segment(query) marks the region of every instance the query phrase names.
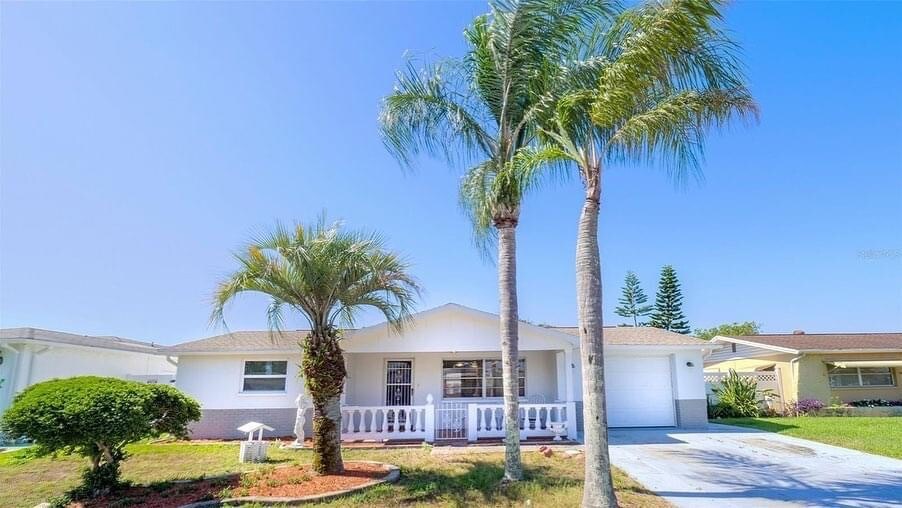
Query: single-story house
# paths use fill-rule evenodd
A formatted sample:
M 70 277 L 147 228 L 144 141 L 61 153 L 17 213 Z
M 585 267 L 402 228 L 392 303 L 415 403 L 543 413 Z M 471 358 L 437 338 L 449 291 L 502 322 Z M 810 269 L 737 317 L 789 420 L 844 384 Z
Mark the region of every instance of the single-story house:
M 342 342 L 348 375 L 342 401 L 343 439 L 477 439 L 502 436 L 502 387 L 497 315 L 454 304 L 448 304 L 415 314 L 402 334 L 392 333 L 385 323 L 346 331 Z M 298 343 L 307 331 L 247 331 L 229 333 L 164 348 L 165 354 L 178 358 L 177 386 L 201 402 L 204 417 L 192 428 L 194 438 L 241 437 L 235 428 L 249 421 L 260 421 L 275 428 L 274 435 L 292 435 L 296 416 L 296 399 L 304 386 L 299 376 L 300 350 Z M 611 427 L 699 427 L 707 424 L 705 389 L 702 366 L 704 353 L 712 348 L 712 343 L 654 328 L 611 327 L 605 329 L 605 356 L 608 420 Z M 550 327 L 519 323 L 521 422 L 521 437 L 553 436 L 551 423 L 562 422 L 569 437 L 574 438 L 582 426 L 581 368 L 577 330 L 572 327 Z
M 0 414 L 8 407 L 15 394 L 36 383 L 50 379 L 86 375 L 108 376 L 154 383 L 173 383 L 176 371 L 174 360 L 161 355 L 157 344 L 110 336 L 89 336 L 32 328 L 9 328 L 0 330 L 0 377 L 3 381 L 0 387 Z
M 732 369 L 738 372 L 765 371 L 776 371 L 785 402 L 815 398 L 827 404 L 836 398 L 844 402 L 867 399 L 902 400 L 902 333 L 847 333 L 811 334 L 798 331 L 790 334 L 767 334 L 734 337 L 716 336 L 710 342 L 724 346 L 709 353 L 704 362 L 706 372 L 725 372 Z

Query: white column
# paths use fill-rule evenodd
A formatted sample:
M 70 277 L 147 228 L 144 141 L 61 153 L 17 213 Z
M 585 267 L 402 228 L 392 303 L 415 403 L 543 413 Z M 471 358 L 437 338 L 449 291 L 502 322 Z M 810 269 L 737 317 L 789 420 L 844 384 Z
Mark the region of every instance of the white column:
M 424 410 L 424 419 L 425 441 L 431 443 L 435 440 L 435 409 L 434 399 L 432 394 L 428 394 L 426 398 L 426 406 Z
M 15 380 L 11 388 L 11 393 L 14 395 L 28 387 L 30 382 L 34 354 L 34 350 L 29 345 L 23 345 L 17 356 L 17 365 L 15 371 Z
M 578 437 L 576 405 L 574 401 L 569 401 L 566 403 L 567 423 L 566 429 L 568 439 L 572 441 L 576 441 Z
M 565 392 L 566 398 L 564 402 L 571 402 L 575 401 L 574 388 L 574 348 L 569 348 L 564 350 L 565 387 Z
M 564 350 L 555 351 L 556 388 L 556 401 L 566 401 L 566 372 L 565 365 Z

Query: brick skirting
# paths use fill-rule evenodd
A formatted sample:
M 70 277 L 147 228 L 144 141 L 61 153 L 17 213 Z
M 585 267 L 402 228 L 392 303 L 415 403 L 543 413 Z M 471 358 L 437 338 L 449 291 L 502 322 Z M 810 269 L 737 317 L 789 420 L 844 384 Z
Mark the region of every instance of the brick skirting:
M 263 423 L 275 429 L 275 431 L 266 433 L 264 437 L 271 437 L 294 436 L 293 432 L 296 415 L 296 410 L 292 408 L 265 408 L 261 409 L 203 409 L 201 420 L 190 425 L 190 437 L 194 439 L 227 439 L 246 438 L 246 434 L 240 432 L 235 429 L 240 426 L 251 421 Z M 307 431 L 310 436 L 310 416 L 308 411 Z

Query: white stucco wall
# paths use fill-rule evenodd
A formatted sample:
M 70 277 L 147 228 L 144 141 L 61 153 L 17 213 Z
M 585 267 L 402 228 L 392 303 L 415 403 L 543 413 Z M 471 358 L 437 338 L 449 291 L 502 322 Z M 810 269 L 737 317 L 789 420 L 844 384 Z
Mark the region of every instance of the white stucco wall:
M 706 392 L 703 372 L 704 364 L 703 352 L 699 350 L 680 350 L 673 353 L 672 357 L 673 361 L 672 366 L 674 378 L 674 390 L 676 399 L 706 399 Z M 687 364 L 692 363 L 691 367 Z
M 159 375 L 164 374 L 175 375 L 176 367 L 166 361 L 165 357 L 157 355 L 100 348 L 63 345 L 38 345 L 9 343 L 3 349 L 4 362 L 0 367 L 0 378 L 5 379 L 0 392 L 0 412 L 8 406 L 15 394 L 34 384 L 51 379 L 88 375 L 124 378 L 134 375 Z M 24 348 L 29 348 L 32 353 L 26 353 Z
M 35 356 L 32 371 L 31 380 L 32 384 L 49 379 L 70 377 L 82 375 L 93 375 L 125 378 L 130 375 L 176 374 L 176 367 L 165 360 L 163 356 L 93 348 L 89 349 L 59 348 L 52 348 L 45 353 Z
M 348 368 L 349 376 L 346 388 L 346 400 L 349 405 L 380 405 L 384 403 L 385 377 L 385 361 L 390 360 L 412 360 L 414 399 L 414 404 L 424 404 L 428 394 L 432 394 L 436 402 L 442 400 L 442 360 L 481 359 L 497 359 L 501 357 L 498 351 L 478 351 L 478 352 L 390 354 L 376 353 L 348 354 Z M 549 402 L 558 399 L 557 378 L 554 351 L 523 351 L 520 356 L 526 360 L 526 398 L 535 395 L 542 395 Z M 486 399 L 467 398 L 458 400 L 473 402 Z M 499 397 L 488 400 L 501 400 Z
M 197 399 L 205 409 L 271 408 L 292 408 L 303 382 L 298 377 L 300 359 L 298 355 L 229 355 L 183 356 L 180 360 L 176 386 Z M 349 405 L 380 405 L 384 403 L 385 376 L 385 360 L 413 360 L 414 404 L 424 404 L 428 394 L 432 394 L 436 402 L 442 400 L 441 370 L 443 360 L 464 359 L 488 359 L 500 357 L 497 351 L 476 351 L 472 352 L 384 353 L 347 353 L 348 378 L 345 391 L 345 403 Z M 676 350 L 663 348 L 645 349 L 638 351 L 610 351 L 606 357 L 606 364 L 633 356 L 664 356 L 672 359 L 674 399 L 705 399 L 705 387 L 702 372 L 702 352 L 697 350 Z M 564 379 L 557 366 L 564 366 L 563 355 L 555 351 L 525 351 L 520 354 L 527 362 L 526 396 L 541 394 L 548 401 L 563 400 L 564 388 L 558 384 Z M 285 393 L 241 393 L 243 360 L 284 360 L 288 362 L 288 373 Z M 573 367 L 575 400 L 581 400 L 581 369 L 578 355 L 574 355 Z M 475 402 L 481 399 L 464 399 Z M 687 362 L 693 363 L 692 367 L 687 366 Z
M 178 360 L 178 372 L 176 386 L 196 399 L 204 409 L 273 408 L 293 408 L 301 386 L 298 375 L 299 371 L 300 355 L 279 354 L 259 355 L 237 355 L 182 356 Z M 287 360 L 287 372 L 286 391 L 282 393 L 263 392 L 259 393 L 242 393 L 243 371 L 244 360 Z

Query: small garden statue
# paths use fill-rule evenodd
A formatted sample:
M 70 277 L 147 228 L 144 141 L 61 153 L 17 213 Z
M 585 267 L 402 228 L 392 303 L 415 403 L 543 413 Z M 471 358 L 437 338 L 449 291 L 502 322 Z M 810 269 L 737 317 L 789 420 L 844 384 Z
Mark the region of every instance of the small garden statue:
M 294 447 L 299 448 L 304 446 L 304 441 L 305 437 L 304 428 L 306 421 L 306 412 L 309 407 L 311 407 L 311 400 L 304 389 L 298 396 L 295 402 L 297 407 L 296 420 L 294 428 L 294 433 L 297 437 L 291 446 Z

